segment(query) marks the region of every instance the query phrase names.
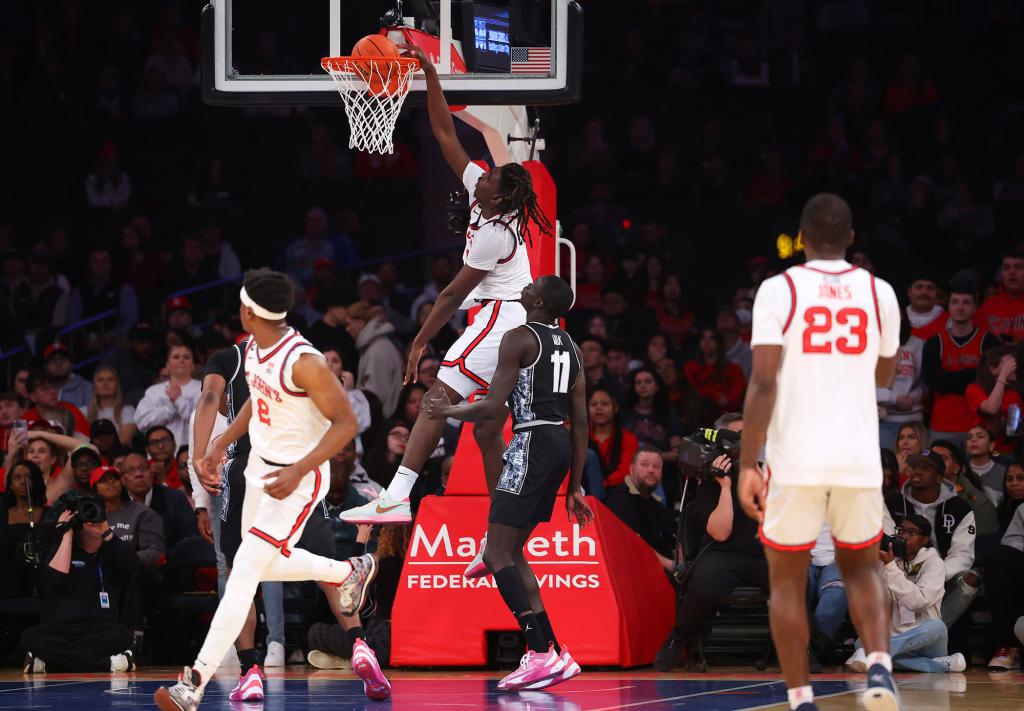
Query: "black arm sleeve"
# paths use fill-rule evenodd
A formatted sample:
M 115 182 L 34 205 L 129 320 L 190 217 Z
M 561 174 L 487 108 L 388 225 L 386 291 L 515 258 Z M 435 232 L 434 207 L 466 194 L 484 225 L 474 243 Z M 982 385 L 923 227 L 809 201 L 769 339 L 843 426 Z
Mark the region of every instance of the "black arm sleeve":
M 230 382 L 238 367 L 238 363 L 241 356 L 238 347 L 235 347 L 222 349 L 213 354 L 207 362 L 204 372 L 204 376 L 214 374 L 219 375 L 224 378 L 225 382 Z
M 940 338 L 936 336 L 928 340 L 924 345 L 922 357 L 922 379 L 932 392 L 963 395 L 968 385 L 974 382 L 976 377 L 976 369 L 967 369 L 949 372 L 943 369 L 941 359 Z

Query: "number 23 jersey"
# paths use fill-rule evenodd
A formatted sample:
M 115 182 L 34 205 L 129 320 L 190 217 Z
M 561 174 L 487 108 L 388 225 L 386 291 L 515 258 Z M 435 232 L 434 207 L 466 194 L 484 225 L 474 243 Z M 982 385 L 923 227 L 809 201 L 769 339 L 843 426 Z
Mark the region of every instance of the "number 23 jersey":
M 772 483 L 800 486 L 880 487 L 882 479 L 874 373 L 878 359 L 896 356 L 899 345 L 900 315 L 896 296 L 890 284 L 842 260 L 813 260 L 764 281 L 754 301 L 751 346 L 782 345 L 783 351 L 775 404 L 768 430 L 766 459 Z

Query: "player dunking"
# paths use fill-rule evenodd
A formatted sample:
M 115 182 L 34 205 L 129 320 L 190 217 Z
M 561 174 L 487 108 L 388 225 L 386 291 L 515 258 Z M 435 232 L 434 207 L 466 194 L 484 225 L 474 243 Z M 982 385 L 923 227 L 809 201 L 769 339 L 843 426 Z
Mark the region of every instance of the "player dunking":
M 567 470 L 572 470 L 566 498 L 567 512 L 582 526 L 594 517 L 579 488 L 588 446 L 586 387 L 578 348 L 557 322 L 572 306 L 573 292 L 562 278 L 544 275 L 522 290 L 521 301 L 527 312 L 527 323 L 504 334 L 497 366 L 487 397 L 470 404 L 445 405 L 437 401 L 426 401 L 425 415 L 440 422 L 449 417 L 470 421 L 487 421 L 506 412 L 506 400 L 512 415 L 514 435 L 505 454 L 505 465 L 491 497 L 484 562 L 493 575 L 501 596 L 523 630 L 528 649 L 518 669 L 499 681 L 498 690 L 542 689 L 580 674 L 580 667 L 557 641 L 542 602 L 536 577 L 522 551 L 537 523 L 550 520 L 557 492 Z M 567 418 L 571 424 L 571 433 L 563 426 Z
M 402 45 L 405 51 L 419 60 L 427 82 L 428 110 L 432 130 L 446 160 L 472 196 L 471 219 L 467 234 L 462 268 L 440 295 L 410 348 L 405 378 L 406 384 L 416 380 L 418 363 L 428 342 L 459 310 L 481 305 L 473 323 L 445 354 L 436 383 L 424 399 L 457 403 L 477 391 L 488 388 L 497 363 L 499 347 L 505 333 L 525 323 L 526 312 L 518 302 L 522 288 L 533 281 L 523 233 L 529 221 L 534 221 L 543 231 L 550 231 L 550 225 L 538 208 L 530 175 L 521 165 L 512 163 L 487 171 L 472 163 L 459 141 L 435 68 L 420 48 Z M 376 524 L 409 523 L 411 516 L 408 498 L 419 473 L 440 440 L 445 422 L 429 420 L 421 414 L 414 425 L 400 466 L 387 489 L 375 500 L 341 514 L 341 519 L 351 523 Z M 489 491 L 493 491 L 502 468 L 502 454 L 506 446 L 501 434 L 508 413 L 500 408 L 493 418 L 479 422 L 473 432 L 482 454 Z M 476 572 L 486 574 L 482 564 Z
M 809 632 L 805 596 L 809 558 L 823 521 L 829 522 L 835 542 L 836 559 L 846 587 L 852 620 L 867 654 L 868 673 L 864 704 L 869 711 L 894 711 L 900 707 L 889 650 L 889 606 L 881 575 L 878 551 L 883 515 L 875 385 L 888 383 L 893 375 L 900 330 L 899 306 L 891 285 L 844 261 L 845 250 L 853 243 L 852 216 L 848 204 L 836 195 L 820 194 L 810 199 L 801 213 L 800 228 L 808 261 L 762 283 L 754 302 L 752 330 L 753 366 L 745 403 L 738 496 L 746 513 L 758 521 L 770 571 L 770 618 L 772 634 L 787 686 L 791 710 L 815 711 L 809 676 Z M 764 476 L 756 464 L 767 438 Z
M 240 294 L 242 327 L 252 335 L 245 356 L 245 373 L 251 396 L 223 435 L 213 443 L 199 466 L 205 480 L 218 481 L 216 470 L 230 445 L 248 432 L 252 452 L 245 473 L 247 485 L 263 489 L 254 506 L 243 505 L 243 538 L 234 559 L 234 566 L 203 646 L 193 666 L 185 668 L 173 688 L 160 687 L 153 698 L 161 711 L 194 711 L 223 656 L 240 632 L 256 588 L 262 580 L 293 581 L 324 581 L 336 585 L 342 612 L 352 614 L 364 604 L 367 587 L 378 570 L 373 555 L 367 555 L 339 562 L 294 548 L 313 508 L 325 497 L 328 489 L 327 460 L 356 435 L 356 424 L 343 390 L 321 355 L 284 321 L 294 299 L 293 286 L 286 275 L 264 269 L 248 272 Z

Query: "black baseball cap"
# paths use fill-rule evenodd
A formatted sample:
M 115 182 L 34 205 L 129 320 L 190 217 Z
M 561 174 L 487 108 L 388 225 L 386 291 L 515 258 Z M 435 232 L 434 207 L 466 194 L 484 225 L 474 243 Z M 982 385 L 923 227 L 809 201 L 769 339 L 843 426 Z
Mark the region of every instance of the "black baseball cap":
M 913 466 L 920 464 L 931 467 L 942 477 L 945 473 L 945 461 L 940 454 L 931 450 L 924 450 L 921 454 L 915 455 L 910 455 L 907 459 L 908 465 Z
M 74 467 L 83 456 L 92 456 L 96 461 L 98 466 L 103 463 L 100 455 L 93 449 L 90 446 L 82 445 L 71 454 L 71 462 Z
M 907 524 L 911 524 L 921 532 L 923 536 L 930 537 L 932 530 L 932 524 L 927 518 L 919 514 L 914 513 L 903 516 L 899 525 L 903 526 Z
M 145 340 L 150 339 L 155 340 L 158 338 L 158 334 L 155 328 L 148 322 L 138 322 L 129 330 L 129 338 L 133 340 Z
M 91 439 L 101 436 L 108 435 L 118 435 L 117 429 L 113 422 L 108 419 L 97 419 L 91 424 L 89 433 Z

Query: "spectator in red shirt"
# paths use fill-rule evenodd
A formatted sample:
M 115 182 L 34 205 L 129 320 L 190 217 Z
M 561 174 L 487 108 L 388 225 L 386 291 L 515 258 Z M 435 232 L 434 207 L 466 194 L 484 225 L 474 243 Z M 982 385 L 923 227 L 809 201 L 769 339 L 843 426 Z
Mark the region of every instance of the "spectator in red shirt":
M 1001 265 L 1001 279 L 998 293 L 986 299 L 978 313 L 978 323 L 983 326 L 1002 341 L 1008 343 L 1018 343 L 1024 340 L 1024 250 L 1019 247 L 1006 253 L 1003 257 Z
M 583 268 L 583 274 L 585 281 L 577 287 L 575 308 L 587 310 L 595 310 L 601 307 L 601 291 L 606 281 L 605 266 L 602 257 L 592 253 L 585 262 Z
M 785 204 L 797 186 L 795 181 L 786 174 L 785 165 L 782 153 L 777 146 L 767 146 L 762 150 L 761 158 L 763 165 L 763 170 L 753 177 L 747 188 L 744 203 L 745 208 L 778 207 Z
M 891 115 L 897 115 L 919 108 L 935 105 L 939 100 L 939 94 L 933 83 L 926 77 L 919 57 L 913 53 L 908 53 L 904 56 L 899 70 L 896 75 L 886 88 L 883 101 L 885 112 Z
M 604 490 L 622 484 L 627 476 L 632 458 L 639 444 L 637 437 L 632 433 L 620 427 L 617 421 L 618 406 L 613 394 L 605 388 L 597 387 L 592 390 L 588 399 L 588 404 L 590 435 L 590 448 L 596 452 L 600 461 L 601 481 L 592 481 L 597 477 L 590 477 L 588 493 L 595 496 L 602 496 Z
M 1016 361 L 1009 347 L 999 346 L 985 351 L 981 365 L 978 367 L 975 381 L 966 388 L 965 397 L 969 411 L 978 418 L 977 424 L 982 424 L 991 432 L 996 433 L 995 451 L 1002 455 L 1013 454 L 1014 442 L 1005 436 L 1007 411 L 1011 405 L 1022 406 L 1021 394 L 1010 388 L 1010 384 L 1016 381 Z
M 727 360 L 723 338 L 719 332 L 710 328 L 706 328 L 701 331 L 698 346 L 699 352 L 696 358 L 687 362 L 684 366 L 684 375 L 702 397 L 710 401 L 716 416 L 728 411 L 737 411 L 741 408 L 746 382 L 741 367 Z
M 81 435 L 82 441 L 87 441 L 89 432 L 89 423 L 79 409 L 73 405 L 59 400 L 59 389 L 51 376 L 43 371 L 31 371 L 27 379 L 26 386 L 33 407 L 25 412 L 23 417 L 30 425 L 37 421 L 53 421 L 60 425 L 63 431 L 72 435 Z
M 663 278 L 660 289 L 660 296 L 654 308 L 658 330 L 670 339 L 674 348 L 681 347 L 685 339 L 694 332 L 694 314 L 684 306 L 682 299 L 682 285 L 679 275 L 669 274 Z
M 152 469 L 155 482 L 179 489 L 183 487 L 175 455 L 176 451 L 176 444 L 174 436 L 170 429 L 162 425 L 155 425 L 147 430 L 145 436 L 147 452 L 149 456 L 149 465 Z
M 906 309 L 906 315 L 912 327 L 911 335 L 925 341 L 937 335 L 946 326 L 947 320 L 945 311 L 939 303 L 939 283 L 936 277 L 927 269 L 923 269 L 914 274 L 907 292 L 909 303 Z

